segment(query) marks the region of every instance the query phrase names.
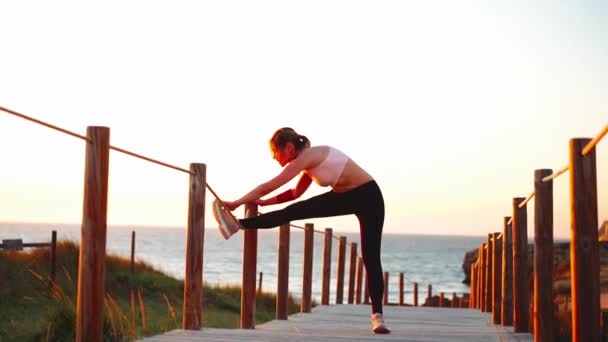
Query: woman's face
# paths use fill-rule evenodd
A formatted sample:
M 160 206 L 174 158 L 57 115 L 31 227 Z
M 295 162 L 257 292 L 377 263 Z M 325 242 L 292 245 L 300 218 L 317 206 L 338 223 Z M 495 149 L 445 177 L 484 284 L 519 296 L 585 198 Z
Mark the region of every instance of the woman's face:
M 296 156 L 295 149 L 294 145 L 288 141 L 284 147 L 280 148 L 275 146 L 276 145 L 271 145 L 271 152 L 274 159 L 283 167 L 293 160 Z

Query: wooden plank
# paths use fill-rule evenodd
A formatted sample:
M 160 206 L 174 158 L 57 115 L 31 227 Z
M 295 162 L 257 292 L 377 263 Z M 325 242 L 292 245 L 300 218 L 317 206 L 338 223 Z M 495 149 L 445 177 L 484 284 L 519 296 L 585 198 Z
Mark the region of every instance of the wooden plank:
M 318 306 L 312 309 L 312 314 L 299 313 L 290 316 L 288 320 L 278 320 L 259 325 L 253 330 L 231 329 L 204 329 L 197 331 L 175 330 L 162 335 L 146 338 L 139 341 L 152 342 L 220 341 L 329 341 L 368 341 L 372 340 L 395 341 L 511 341 L 533 341 L 532 335 L 528 333 L 513 334 L 513 328 L 491 324 L 491 316 L 482 313 L 477 310 L 465 309 L 452 310 L 427 307 L 409 307 L 389 306 L 384 308 L 384 314 L 387 324 L 392 330 L 391 334 L 383 335 L 373 335 L 369 321 L 370 307 L 361 305 L 334 305 L 330 306 Z

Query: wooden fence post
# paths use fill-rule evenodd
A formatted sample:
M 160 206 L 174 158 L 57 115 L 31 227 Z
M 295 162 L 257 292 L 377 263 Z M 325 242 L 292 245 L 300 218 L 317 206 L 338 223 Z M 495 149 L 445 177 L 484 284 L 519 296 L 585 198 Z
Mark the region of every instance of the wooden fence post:
M 277 280 L 276 316 L 277 320 L 288 320 L 288 303 L 289 271 L 290 249 L 290 223 L 287 223 L 280 226 L 279 231 L 278 261 L 277 272 L 278 273 Z
M 255 329 L 255 324 L 256 289 L 257 263 L 257 253 L 258 229 L 244 229 L 243 250 L 242 275 L 241 306 L 240 329 Z M 258 205 L 251 203 L 245 205 L 245 218 L 258 216 Z
M 312 306 L 312 300 L 311 296 L 312 288 L 313 256 L 314 240 L 314 225 L 310 223 L 306 223 L 305 226 L 304 251 L 303 276 L 301 310 L 301 312 L 306 313 L 310 313 Z
M 476 303 L 475 302 L 476 290 L 475 292 L 476 286 L 476 280 L 477 264 L 478 260 L 471 265 L 470 274 L 470 280 L 471 278 L 470 285 L 469 306 L 469 308 L 475 308 Z
M 257 293 L 260 294 L 262 293 L 263 289 L 262 290 L 263 278 L 263 273 L 261 270 L 259 273 L 258 282 Z
M 135 241 L 136 235 L 135 231 L 132 231 L 131 238 L 131 251 L 130 266 L 131 274 L 134 274 L 135 264 Z
M 56 259 L 57 253 L 56 254 L 57 248 L 57 231 L 53 230 L 52 232 L 51 241 L 51 267 L 50 278 L 53 283 L 56 279 L 56 273 L 57 263 Z
M 355 283 L 357 252 L 357 243 L 352 242 L 350 250 L 350 260 L 349 279 L 348 300 L 348 304 L 354 304 L 355 287 Z
M 502 294 L 503 292 L 501 307 L 502 311 L 501 316 L 501 324 L 504 326 L 513 326 L 513 259 L 512 236 L 512 228 L 509 222 L 512 216 L 508 216 L 504 217 L 503 232 L 502 268 L 503 277 L 502 280 Z
M 493 281 L 492 285 L 493 289 L 492 312 L 493 324 L 501 324 L 501 316 L 502 312 L 501 308 L 502 294 L 502 238 L 499 238 L 500 232 L 495 232 L 493 236 Z
M 548 169 L 539 169 L 534 172 L 535 199 L 534 206 L 534 229 L 535 233 L 534 244 L 534 306 L 533 323 L 534 341 L 541 342 L 554 342 L 553 321 L 553 269 L 554 265 L 553 256 L 553 179 L 543 183 L 542 179 L 552 174 L 552 170 Z
M 419 283 L 415 282 L 413 284 L 413 294 L 414 298 L 413 299 L 414 303 L 413 303 L 415 308 L 416 307 L 418 306 L 418 284 Z
M 598 227 L 598 215 L 596 161 L 595 148 L 583 158 L 582 150 L 591 140 L 586 138 L 570 139 L 569 147 L 570 173 L 571 241 L 570 246 L 571 263 L 572 319 L 572 337 L 574 342 L 581 341 L 599 341 L 600 325 L 600 301 Z
M 384 305 L 388 305 L 389 303 L 389 272 L 384 272 L 384 284 L 383 303 Z
M 103 314 L 105 291 L 107 214 L 110 129 L 106 127 L 98 127 L 88 126 L 87 131 L 88 142 L 86 141 L 83 209 L 78 269 L 76 324 L 75 338 L 76 342 L 101 341 L 103 336 Z
M 527 207 L 519 208 L 519 206 L 526 198 L 517 197 L 513 199 L 513 219 L 512 223 L 513 237 L 513 301 L 514 311 L 513 316 L 514 332 L 529 332 L 529 297 L 528 274 L 528 249 L 527 226 Z
M 321 305 L 329 305 L 330 290 L 331 268 L 331 259 L 332 249 L 333 235 L 332 228 L 326 228 L 325 231 L 323 249 L 323 257 L 322 261 L 323 265 L 322 272 L 322 290 Z
M 186 243 L 186 253 L 184 287 L 183 310 L 182 325 L 184 330 L 196 330 L 201 328 L 202 320 L 203 263 L 205 204 L 206 178 L 206 164 L 192 163 L 189 170 L 195 173 L 190 175 L 188 214 L 188 221 Z M 135 236 L 133 233 L 133 242 Z
M 485 312 L 486 308 L 485 296 L 486 288 L 486 258 L 485 254 L 486 246 L 485 242 L 481 243 L 479 252 L 480 258 L 481 264 L 480 262 L 479 277 L 480 279 L 479 284 L 478 303 L 478 307 L 481 312 Z
M 338 246 L 338 261 L 337 270 L 336 293 L 336 304 L 343 304 L 344 285 L 345 265 L 346 247 L 347 241 L 345 236 L 340 236 Z
M 356 271 L 356 275 L 355 296 L 355 304 L 361 304 L 362 300 L 362 294 L 363 280 L 364 274 L 363 276 L 364 269 L 363 264 L 363 260 L 361 256 L 357 256 Z
M 403 306 L 404 304 L 404 274 L 405 273 L 401 272 L 399 274 L 399 306 Z
M 444 292 L 440 292 L 439 301 L 439 307 L 443 308 L 445 306 L 444 299 Z
M 453 292 L 452 300 L 451 304 L 451 308 L 456 308 L 457 306 L 457 296 L 456 292 Z
M 489 233 L 487 238 L 486 249 L 485 253 L 486 263 L 486 280 L 485 305 L 485 312 L 492 312 L 492 308 L 493 290 L 492 286 L 493 280 L 493 266 L 492 262 L 493 252 L 492 240 L 493 234 Z
M 430 283 L 427 288 L 427 300 L 429 304 L 429 306 L 434 306 L 432 302 L 432 286 Z

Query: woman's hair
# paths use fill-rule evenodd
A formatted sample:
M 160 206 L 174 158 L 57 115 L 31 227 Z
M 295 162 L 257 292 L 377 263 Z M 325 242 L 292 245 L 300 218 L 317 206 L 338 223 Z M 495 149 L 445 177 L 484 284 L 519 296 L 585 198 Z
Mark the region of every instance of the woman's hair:
M 284 127 L 277 130 L 273 135 L 269 142 L 276 148 L 283 148 L 289 141 L 293 144 L 295 148 L 298 152 L 305 148 L 310 147 L 310 140 L 306 136 L 298 134 L 296 131 L 289 127 Z

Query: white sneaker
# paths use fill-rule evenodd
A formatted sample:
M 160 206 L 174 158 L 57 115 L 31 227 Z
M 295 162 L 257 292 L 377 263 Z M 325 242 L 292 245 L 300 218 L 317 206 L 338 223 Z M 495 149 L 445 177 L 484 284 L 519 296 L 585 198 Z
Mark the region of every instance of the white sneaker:
M 386 326 L 384 322 L 383 315 L 380 313 L 373 313 L 371 317 L 372 330 L 374 334 L 385 334 L 390 333 L 390 331 Z
M 224 208 L 219 200 L 215 199 L 212 205 L 212 209 L 214 217 L 218 224 L 219 230 L 222 235 L 226 240 L 241 229 L 240 223 L 231 215 L 226 211 L 228 210 Z

